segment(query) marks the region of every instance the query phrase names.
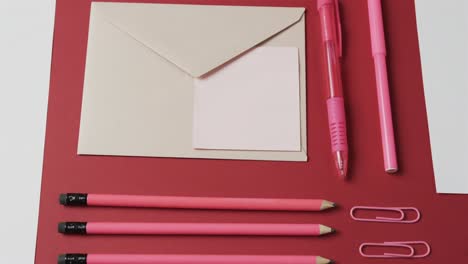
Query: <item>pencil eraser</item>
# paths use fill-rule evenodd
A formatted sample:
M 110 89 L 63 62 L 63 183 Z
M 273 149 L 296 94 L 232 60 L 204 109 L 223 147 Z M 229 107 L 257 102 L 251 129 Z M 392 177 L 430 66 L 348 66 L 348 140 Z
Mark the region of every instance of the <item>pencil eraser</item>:
M 61 233 L 65 233 L 66 231 L 66 223 L 62 222 L 60 224 L 59 222 L 58 228 L 58 232 Z
M 67 206 L 86 206 L 87 204 L 87 196 L 89 195 L 82 193 L 68 193 L 64 194 L 60 194 L 59 199 L 60 204 Z
M 60 194 L 59 199 L 59 203 L 63 205 L 67 205 L 67 194 Z
M 58 256 L 58 264 L 67 264 L 66 261 L 67 263 L 67 259 L 66 255 L 62 255 L 64 254 Z
M 58 224 L 58 232 L 64 234 L 86 234 L 86 227 L 87 223 L 85 222 L 62 222 Z
M 87 262 L 87 254 L 63 254 L 58 256 L 58 264 L 86 264 Z

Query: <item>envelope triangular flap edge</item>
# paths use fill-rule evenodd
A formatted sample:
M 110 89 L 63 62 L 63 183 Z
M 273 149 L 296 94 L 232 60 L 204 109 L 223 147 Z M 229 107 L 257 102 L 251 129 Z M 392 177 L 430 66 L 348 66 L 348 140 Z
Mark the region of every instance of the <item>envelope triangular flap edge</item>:
M 92 2 L 92 9 L 101 17 L 178 67 L 193 77 L 199 77 L 209 72 L 282 31 L 300 20 L 304 13 L 304 8 L 282 7 L 217 6 L 209 5 L 148 4 L 144 3 L 114 3 Z

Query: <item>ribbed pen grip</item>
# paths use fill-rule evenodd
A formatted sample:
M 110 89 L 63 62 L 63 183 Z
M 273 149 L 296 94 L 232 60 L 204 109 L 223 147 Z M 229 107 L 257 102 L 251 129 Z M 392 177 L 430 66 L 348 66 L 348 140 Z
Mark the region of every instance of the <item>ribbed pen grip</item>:
M 334 152 L 339 151 L 348 151 L 346 125 L 345 116 L 344 101 L 342 97 L 335 97 L 333 98 L 329 98 L 327 101 L 328 118 L 330 135 L 332 151 Z

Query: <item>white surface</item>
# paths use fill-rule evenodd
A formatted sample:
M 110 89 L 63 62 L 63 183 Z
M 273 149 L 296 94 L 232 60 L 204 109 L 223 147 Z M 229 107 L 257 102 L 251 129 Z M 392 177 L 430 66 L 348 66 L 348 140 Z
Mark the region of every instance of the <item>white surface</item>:
M 55 9 L 55 0 L 31 0 L 27 1 L 0 1 L 0 32 L 1 36 L 0 47 L 0 119 L 2 123 L 0 134 L 0 206 L 1 210 L 0 223 L 0 263 L 17 264 L 29 264 L 34 262 L 36 236 L 41 176 L 44 138 L 50 70 L 53 24 Z
M 437 189 L 437 193 L 468 193 L 468 133 L 468 4 L 467 0 L 416 0 L 416 11 L 424 84 L 426 103 L 429 125 L 432 154 Z
M 194 135 L 193 144 L 194 148 L 207 149 L 261 150 L 300 151 L 300 113 L 299 90 L 299 72 L 298 49 L 294 47 L 259 47 L 233 61 L 206 77 L 194 80 Z

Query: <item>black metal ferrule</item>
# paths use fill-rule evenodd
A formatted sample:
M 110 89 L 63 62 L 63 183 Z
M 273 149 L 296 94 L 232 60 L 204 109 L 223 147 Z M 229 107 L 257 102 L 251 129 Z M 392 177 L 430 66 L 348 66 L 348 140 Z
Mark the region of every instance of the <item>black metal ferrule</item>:
M 75 254 L 67 254 L 59 255 L 58 260 L 58 264 L 87 264 L 87 254 L 77 254 L 73 253 Z
M 67 206 L 86 206 L 87 204 L 87 198 L 88 194 L 82 193 L 68 193 L 64 194 L 60 194 L 59 200 L 60 204 Z
M 58 226 L 58 230 L 60 233 L 67 234 L 86 234 L 86 227 L 87 223 L 85 222 L 60 222 Z

